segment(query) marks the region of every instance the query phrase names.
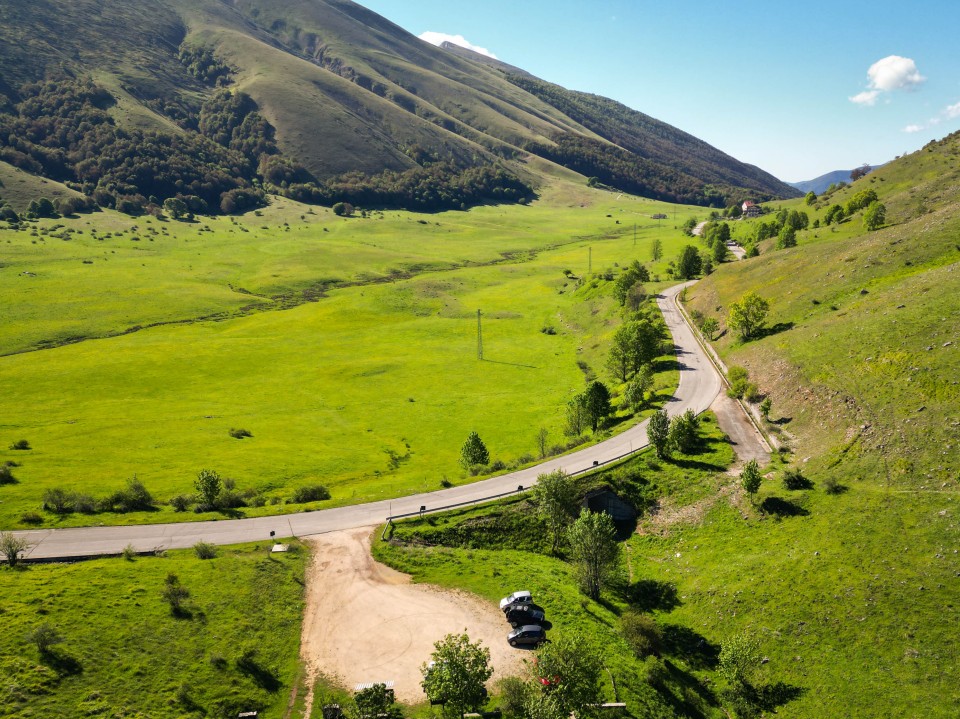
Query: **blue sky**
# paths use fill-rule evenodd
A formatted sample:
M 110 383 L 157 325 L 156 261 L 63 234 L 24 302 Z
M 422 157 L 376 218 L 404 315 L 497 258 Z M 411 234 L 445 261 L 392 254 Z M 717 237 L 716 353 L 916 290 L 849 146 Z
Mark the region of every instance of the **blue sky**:
M 787 181 L 807 180 L 832 170 L 882 163 L 960 128 L 960 45 L 951 35 L 960 28 L 960 4 L 957 0 L 875 1 L 740 2 L 724 3 L 695 0 L 525 0 L 482 0 L 359 0 L 364 5 L 416 35 L 431 32 L 456 36 L 544 79 L 574 89 L 607 96 L 697 136 L 742 161 L 753 163 Z

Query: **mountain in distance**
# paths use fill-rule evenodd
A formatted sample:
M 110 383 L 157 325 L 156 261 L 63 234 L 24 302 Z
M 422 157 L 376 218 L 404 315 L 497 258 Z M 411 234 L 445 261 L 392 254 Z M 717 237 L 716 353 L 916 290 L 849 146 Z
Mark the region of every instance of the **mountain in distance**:
M 451 176 L 473 168 L 498 168 L 496 178 L 470 176 L 470 182 L 487 185 L 474 197 L 447 197 L 454 207 L 486 199 L 515 199 L 539 179 L 517 159 L 532 152 L 619 189 L 660 199 L 718 206 L 746 199 L 761 200 L 797 195 L 794 189 L 758 168 L 742 163 L 684 132 L 605 98 L 568 91 L 514 67 L 466 50 L 431 46 L 382 17 L 349 0 L 319 0 L 296 3 L 268 0 L 114 0 L 35 1 L 0 4 L 0 160 L 113 203 L 146 203 L 148 199 L 207 192 L 209 202 L 233 192 L 239 202 L 257 186 L 275 186 L 302 200 L 328 202 L 343 196 L 367 204 L 429 203 L 412 188 L 426 177 L 445 186 L 425 195 L 436 198 L 463 182 Z M 207 155 L 208 164 L 185 172 L 162 166 L 158 144 L 178 147 L 181 166 Z M 77 130 L 106 123 L 117 128 L 91 141 Z M 135 161 L 121 177 L 114 168 L 146 154 L 154 157 L 148 172 Z M 366 178 L 393 172 L 386 180 L 367 183 L 351 172 Z M 67 82 L 93 82 L 93 86 L 63 88 Z M 118 133 L 147 133 L 132 139 L 112 137 Z M 210 152 L 210 140 L 227 149 Z M 38 81 L 62 83 L 43 88 Z M 216 177 L 223 167 L 236 171 Z
M 838 184 L 842 182 L 849 184 L 851 181 L 851 170 L 840 170 L 829 172 L 811 180 L 795 182 L 786 183 L 805 194 L 811 191 L 819 195 L 823 192 L 831 185 Z M 883 165 L 873 165 L 869 167 L 871 172 Z

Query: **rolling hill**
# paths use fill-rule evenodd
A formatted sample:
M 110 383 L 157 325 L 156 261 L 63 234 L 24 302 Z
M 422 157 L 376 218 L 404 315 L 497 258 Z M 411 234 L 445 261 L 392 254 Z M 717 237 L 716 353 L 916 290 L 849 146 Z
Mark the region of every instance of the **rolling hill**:
M 99 107 L 119 132 L 158 133 L 187 144 L 203 128 L 200 116 L 221 87 L 250 97 L 255 115 L 247 130 L 256 125 L 274 153 L 297 166 L 274 183 L 321 183 L 345 173 L 404 173 L 445 162 L 455 168 L 499 166 L 532 150 L 549 157 L 559 138 L 574 138 L 591 146 L 567 164 L 590 176 L 602 148 L 614 149 L 627 169 L 607 180 L 630 176 L 653 196 L 716 206 L 748 196 L 757 199 L 794 196 L 796 191 L 765 172 L 739 162 L 683 132 L 604 98 L 564 90 L 502 63 L 492 64 L 466 51 L 436 48 L 350 0 L 283 2 L 276 0 L 155 0 L 151 2 L 79 0 L 66 4 L 41 0 L 28 6 L 11 2 L 0 7 L 0 121 L 7 119 L 0 158 L 57 180 L 75 183 L 89 193 L 116 182 L 104 168 L 84 175 L 77 165 L 102 153 L 102 146 L 83 154 L 84 138 L 68 143 L 85 121 L 74 113 L 52 131 L 30 112 L 39 90 L 27 83 L 87 79 L 110 95 Z M 257 164 L 262 155 L 248 153 L 246 166 L 235 157 L 218 159 L 214 164 L 238 166 L 239 187 L 256 186 L 270 174 Z M 111 190 L 115 202 L 128 195 L 156 196 L 161 201 L 172 192 L 138 180 L 127 190 Z M 531 184 L 537 181 L 517 163 L 509 163 L 510 172 Z M 312 191 L 301 196 L 330 201 L 329 193 Z M 214 152 L 190 146 L 191 157 Z
M 850 183 L 852 170 L 839 170 L 826 173 L 811 180 L 786 183 L 804 193 L 811 192 L 819 194 L 827 190 L 829 186 L 841 183 Z M 880 165 L 871 166 L 871 171 L 877 169 Z

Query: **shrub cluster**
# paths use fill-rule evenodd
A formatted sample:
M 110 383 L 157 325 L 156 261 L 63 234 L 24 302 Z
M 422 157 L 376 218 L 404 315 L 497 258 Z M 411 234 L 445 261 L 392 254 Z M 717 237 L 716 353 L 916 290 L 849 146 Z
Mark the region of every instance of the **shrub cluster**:
M 102 512 L 124 513 L 136 511 L 149 511 L 155 509 L 154 499 L 142 482 L 135 477 L 128 480 L 125 488 L 99 499 L 85 493 L 64 489 L 59 487 L 48 489 L 43 495 L 43 509 L 61 515 L 77 512 L 87 514 Z

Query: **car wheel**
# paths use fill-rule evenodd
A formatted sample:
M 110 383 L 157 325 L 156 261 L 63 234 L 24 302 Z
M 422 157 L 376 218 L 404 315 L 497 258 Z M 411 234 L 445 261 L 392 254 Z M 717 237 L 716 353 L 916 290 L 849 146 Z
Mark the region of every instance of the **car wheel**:
M 509 640 L 509 643 L 511 647 L 515 647 L 517 646 L 517 642 L 514 640 Z
M 518 622 L 510 622 L 512 628 L 517 628 L 520 626 Z

